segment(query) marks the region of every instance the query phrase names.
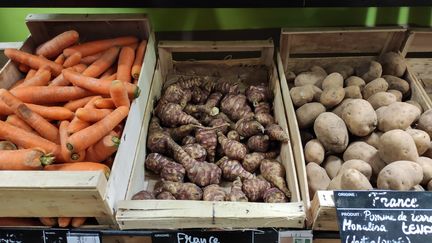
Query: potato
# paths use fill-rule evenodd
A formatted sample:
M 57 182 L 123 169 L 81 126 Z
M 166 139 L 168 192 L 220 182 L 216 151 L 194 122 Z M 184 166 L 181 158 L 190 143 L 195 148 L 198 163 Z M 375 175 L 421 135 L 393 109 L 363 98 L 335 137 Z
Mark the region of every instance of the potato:
M 388 85 L 384 78 L 377 78 L 370 82 L 363 88 L 362 93 L 364 99 L 368 99 L 370 97 L 374 94 L 379 92 L 383 92 L 387 91 L 388 87 Z
M 327 174 L 324 168 L 323 168 L 319 165 L 315 163 L 310 163 L 306 165 L 306 171 L 308 183 L 309 191 L 311 198 L 313 198 L 317 190 L 325 190 L 328 186 L 330 182 L 330 179 Z
M 405 102 L 415 106 L 419 109 L 421 114 L 423 113 L 423 109 L 422 107 L 417 101 L 413 100 L 409 100 Z
M 385 53 L 381 58 L 380 61 L 382 65 L 383 73 L 385 75 L 392 75 L 398 77 L 402 77 L 404 74 L 407 67 L 406 63 L 403 57 L 398 53 L 392 52 L 387 52 L 389 53 Z
M 343 189 L 341 187 L 341 178 L 343 173 L 339 173 L 338 175 L 333 178 L 330 182 L 327 187 L 327 190 L 339 190 Z
M 396 161 L 388 165 L 379 173 L 377 181 L 377 188 L 387 190 L 409 190 L 414 186 L 421 183 L 423 179 L 423 172 L 421 166 L 414 162 L 410 161 L 403 160 L 401 161 Z
M 328 73 L 333 73 L 335 72 L 340 73 L 343 77 L 345 79 L 350 76 L 354 74 L 354 68 L 351 66 L 346 64 L 336 63 L 338 64 L 334 64 L 328 67 L 327 70 Z
M 322 89 L 325 90 L 331 88 L 341 87 L 343 88 L 344 83 L 344 79 L 342 75 L 340 73 L 334 72 L 332 73 L 331 73 L 323 80 L 322 85 Z
M 355 169 L 360 172 L 361 172 L 369 181 L 372 175 L 372 168 L 369 163 L 366 162 L 362 160 L 354 159 L 353 160 L 349 160 L 344 162 L 341 167 L 339 173 L 341 173 L 346 170 L 351 169 Z
M 382 76 L 387 82 L 390 90 L 391 89 L 392 89 L 400 91 L 403 95 L 405 95 L 409 92 L 410 88 L 410 87 L 409 83 L 405 80 L 391 75 L 386 75 Z
M 366 142 L 368 144 L 376 148 L 376 149 L 378 148 L 379 140 L 380 137 L 383 133 L 379 131 L 376 131 L 367 136 L 360 138 L 360 141 Z
M 326 108 L 320 103 L 316 102 L 312 102 L 303 105 L 296 110 L 296 115 L 298 124 L 300 129 L 307 128 L 313 126 L 315 120 L 318 116 L 320 114 L 326 111 Z
M 340 153 L 344 151 L 348 145 L 349 140 L 348 135 L 348 131 L 346 126 L 343 120 L 336 115 L 330 112 L 324 112 L 319 115 L 315 121 L 314 126 L 314 131 L 316 135 L 318 140 L 322 143 L 326 151 L 333 153 Z
M 322 144 L 317 139 L 313 139 L 306 143 L 304 150 L 305 159 L 307 163 L 313 162 L 319 164 L 320 164 L 324 161 L 325 151 L 325 150 Z
M 377 110 L 378 124 L 378 129 L 385 132 L 395 129 L 400 129 L 404 130 L 408 128 L 415 121 L 419 118 L 420 114 L 420 110 L 413 105 L 403 102 L 395 102 L 387 106 L 379 115 Z
M 331 108 L 339 104 L 344 98 L 345 94 L 345 90 L 341 87 L 334 87 L 323 90 L 323 91 L 320 97 L 320 101 L 325 107 L 330 108 Z
M 314 138 L 314 135 L 310 132 L 305 130 L 301 130 L 300 133 L 300 135 L 303 147 L 307 144 L 306 143 Z
M 336 156 L 333 155 L 329 155 L 325 160 L 323 164 L 323 166 L 325 169 L 330 179 L 333 179 L 338 173 L 342 165 L 343 161 L 343 160 Z
M 377 125 L 377 117 L 375 111 L 370 103 L 362 99 L 353 99 L 346 104 L 344 109 L 342 110 L 341 117 L 345 123 L 349 131 L 353 134 L 357 136 L 366 136 L 373 132 Z
M 409 190 L 412 191 L 425 191 L 424 187 L 420 185 L 416 185 L 414 186 Z
M 406 132 L 402 130 L 398 129 L 394 129 L 384 133 L 380 138 L 378 148 L 379 154 L 381 159 L 388 164 L 396 161 L 403 160 L 416 161 L 418 157 L 417 149 L 414 141 L 412 137 Z
M 396 96 L 388 92 L 378 92 L 369 97 L 367 100 L 372 106 L 375 110 L 383 106 L 387 106 L 397 101 L 397 100 Z
M 350 144 L 347 148 L 343 154 L 343 161 L 347 161 L 355 159 L 362 160 L 366 162 L 371 165 L 372 169 L 372 173 L 375 175 L 379 175 L 378 174 L 386 165 L 380 158 L 378 150 L 372 146 L 364 142 L 358 141 Z
M 346 87 L 353 86 L 357 86 L 361 88 L 359 89 L 363 89 L 366 84 L 366 82 L 361 78 L 356 76 L 352 76 L 348 78 L 345 81 L 345 85 Z
M 342 116 L 342 112 L 346 105 L 352 100 L 354 99 L 349 98 L 344 100 L 337 106 L 332 111 L 333 113 L 340 117 Z
M 418 122 L 417 128 L 422 130 L 428 133 L 431 138 L 432 136 L 432 109 L 429 109 L 422 114 L 419 119 Z
M 303 105 L 312 101 L 316 92 L 315 86 L 313 85 L 303 85 L 305 86 L 295 87 L 290 90 L 290 92 L 291 98 L 293 102 L 294 106 L 299 107 Z
M 392 94 L 395 95 L 396 99 L 396 101 L 401 102 L 403 97 L 403 95 L 400 91 L 392 89 L 388 89 L 390 90 L 387 90 L 387 92 Z
M 317 65 L 315 65 L 311 67 L 310 70 L 312 72 L 318 73 L 324 76 L 327 76 L 328 75 L 325 69 Z
M 421 155 L 425 153 L 429 148 L 430 142 L 431 140 L 429 135 L 425 131 L 417 129 L 407 129 L 406 131 L 413 139 L 415 143 L 417 150 L 418 154 Z
M 382 73 L 382 68 L 381 64 L 375 61 L 371 61 L 370 63 L 366 63 L 356 68 L 356 75 L 360 77 L 367 83 L 371 81 L 380 77 L 381 77 Z
M 349 86 L 344 88 L 345 92 L 345 99 L 348 98 L 361 99 L 362 97 L 362 95 L 360 87 L 356 86 Z
M 295 79 L 296 78 L 296 74 L 295 73 L 291 71 L 287 71 L 285 74 L 286 79 L 288 83 L 292 83 Z
M 430 144 L 429 142 L 428 150 L 424 153 L 422 155 L 423 157 L 427 157 L 432 158 L 432 141 Z
M 340 188 L 343 190 L 369 190 L 373 189 L 373 188 L 368 178 L 358 170 L 350 168 L 342 172 L 340 182 Z
M 313 86 L 314 96 L 313 101 L 319 102 L 320 100 L 321 95 L 323 91 L 319 88 L 315 86 Z
M 308 72 L 303 72 L 297 75 L 294 80 L 294 84 L 297 88 L 298 87 L 306 85 L 314 85 L 318 87 L 320 87 L 322 82 L 327 75 L 320 72 L 306 71 Z
M 430 181 L 429 181 L 427 185 L 427 189 L 428 191 L 432 191 L 432 180 Z
M 423 179 L 421 183 L 423 185 L 427 185 L 428 183 L 428 182 L 432 180 L 432 159 L 427 157 L 419 157 L 415 162 L 421 166 L 423 171 Z

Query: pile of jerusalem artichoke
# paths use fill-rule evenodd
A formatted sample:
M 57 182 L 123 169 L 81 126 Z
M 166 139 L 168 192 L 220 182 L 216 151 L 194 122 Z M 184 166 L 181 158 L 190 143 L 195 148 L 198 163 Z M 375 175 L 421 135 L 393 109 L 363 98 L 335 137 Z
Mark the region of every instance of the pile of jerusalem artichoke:
M 155 186 L 153 191 L 142 190 L 133 196 L 133 200 L 147 200 L 151 199 L 172 200 L 238 201 L 280 203 L 289 201 L 290 193 L 285 178 L 285 169 L 277 159 L 281 144 L 288 141 L 288 135 L 276 122 L 272 114 L 273 93 L 266 84 L 243 86 L 238 82 L 231 82 L 223 79 L 210 81 L 200 77 L 187 78 L 183 77 L 165 88 L 154 110 L 154 115 L 150 122 L 147 141 L 148 154 L 145 163 L 145 169 L 160 176 L 160 180 Z

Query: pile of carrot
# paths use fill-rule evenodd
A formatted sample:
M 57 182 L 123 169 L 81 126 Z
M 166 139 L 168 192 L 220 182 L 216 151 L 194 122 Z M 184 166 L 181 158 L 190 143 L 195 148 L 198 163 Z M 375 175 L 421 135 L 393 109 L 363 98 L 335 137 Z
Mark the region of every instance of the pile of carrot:
M 103 171 L 108 178 L 114 156 L 119 145 L 124 121 L 128 114 L 131 103 L 140 93 L 137 83 L 143 61 L 147 43 L 144 39 L 140 43 L 137 37 L 129 36 L 79 43 L 79 32 L 71 30 L 60 34 L 40 45 L 33 54 L 14 49 L 5 49 L 4 54 L 15 63 L 25 77 L 17 81 L 9 90 L 0 89 L 0 126 L 0 138 L 3 144 L 0 148 L 0 170 L 36 170 L 59 171 Z M 66 227 L 70 225 L 77 227 L 85 223 L 85 218 L 61 217 L 63 218 L 39 218 L 44 225 Z

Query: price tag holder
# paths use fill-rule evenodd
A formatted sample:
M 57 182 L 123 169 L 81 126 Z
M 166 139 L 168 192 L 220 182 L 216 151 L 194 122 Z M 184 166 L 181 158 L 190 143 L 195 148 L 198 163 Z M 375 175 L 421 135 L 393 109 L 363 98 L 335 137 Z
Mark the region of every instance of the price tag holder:
M 340 232 L 341 242 L 348 243 L 384 243 L 388 242 L 397 243 L 419 243 L 432 242 L 432 192 L 406 191 L 334 191 L 334 196 Z
M 99 233 L 90 233 L 84 232 L 86 233 L 78 232 L 70 232 L 66 235 L 67 241 L 67 243 L 101 243 L 101 241 Z

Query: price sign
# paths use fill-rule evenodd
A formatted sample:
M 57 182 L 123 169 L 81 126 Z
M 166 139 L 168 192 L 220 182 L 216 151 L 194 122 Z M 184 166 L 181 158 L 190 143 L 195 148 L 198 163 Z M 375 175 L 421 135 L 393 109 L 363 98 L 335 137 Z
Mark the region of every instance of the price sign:
M 334 194 L 341 239 L 345 243 L 417 243 L 432 242 L 432 192 L 427 192 L 409 191 L 405 192 L 395 191 L 335 191 Z

